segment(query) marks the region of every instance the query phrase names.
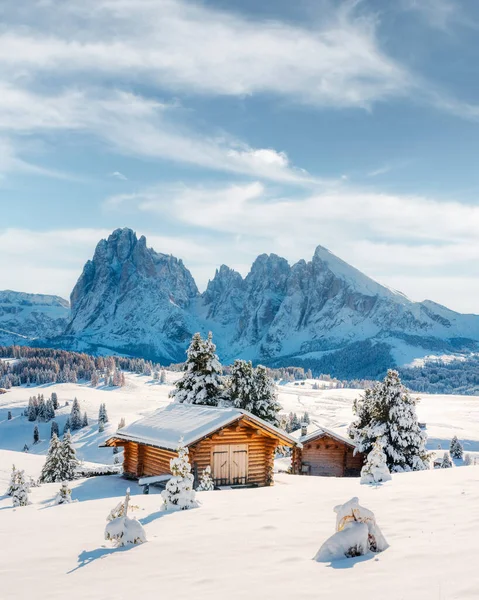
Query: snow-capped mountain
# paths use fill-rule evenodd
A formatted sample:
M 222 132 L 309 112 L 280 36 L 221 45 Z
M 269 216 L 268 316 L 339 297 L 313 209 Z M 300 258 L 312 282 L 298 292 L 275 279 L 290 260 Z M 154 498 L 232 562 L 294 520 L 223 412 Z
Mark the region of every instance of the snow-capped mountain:
M 138 238 L 131 229 L 119 229 L 97 245 L 93 259 L 87 262 L 79 279 L 71 294 L 71 319 L 65 331 L 64 341 L 73 349 L 108 350 L 161 358 L 171 361 L 184 359 L 184 350 L 190 339 L 194 326 L 189 312 L 191 300 L 198 296 L 198 290 L 192 277 L 181 261 L 170 255 L 160 254 L 147 247 L 145 237 Z
M 49 337 L 61 334 L 67 325 L 69 318 L 69 302 L 57 296 L 18 292 L 8 290 L 0 292 L 0 345 L 23 344 L 30 343 L 33 339 Z
M 144 237 L 139 238 L 129 229 L 120 229 L 98 244 L 93 259 L 87 262 L 71 296 L 71 318 L 64 335 L 55 342 L 69 348 L 103 352 L 113 351 L 138 354 L 166 362 L 182 361 L 191 335 L 196 331 L 213 331 L 221 359 L 226 362 L 242 357 L 273 364 L 299 364 L 333 372 L 350 372 L 352 376 L 372 375 L 395 363 L 400 365 L 432 352 L 467 352 L 479 348 L 479 316 L 459 314 L 430 301 L 412 302 L 402 294 L 377 283 L 319 245 L 310 262 L 302 260 L 292 266 L 283 258 L 273 254 L 258 256 L 246 278 L 223 264 L 201 295 L 190 273 L 181 260 L 148 248 Z

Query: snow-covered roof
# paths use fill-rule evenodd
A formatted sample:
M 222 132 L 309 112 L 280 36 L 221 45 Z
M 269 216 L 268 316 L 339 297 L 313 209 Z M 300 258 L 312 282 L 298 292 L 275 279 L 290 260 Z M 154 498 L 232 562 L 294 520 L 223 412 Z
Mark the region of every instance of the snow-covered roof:
M 323 435 L 326 435 L 356 449 L 356 446 L 352 440 L 342 436 L 339 434 L 322 426 L 315 424 L 316 426 L 313 430 L 309 431 L 311 426 L 308 427 L 308 434 L 304 436 L 300 435 L 298 439 L 302 444 L 306 443 Z M 301 430 L 298 431 L 301 433 Z
M 271 432 L 284 440 L 297 445 L 299 441 L 278 428 L 246 411 L 235 408 L 222 408 L 188 404 L 171 403 L 166 407 L 158 409 L 151 414 L 121 429 L 113 435 L 111 439 L 120 439 L 139 442 L 171 450 L 177 450 L 179 440 L 183 437 L 183 443 L 188 447 L 216 431 L 235 422 L 244 416 L 262 428 Z

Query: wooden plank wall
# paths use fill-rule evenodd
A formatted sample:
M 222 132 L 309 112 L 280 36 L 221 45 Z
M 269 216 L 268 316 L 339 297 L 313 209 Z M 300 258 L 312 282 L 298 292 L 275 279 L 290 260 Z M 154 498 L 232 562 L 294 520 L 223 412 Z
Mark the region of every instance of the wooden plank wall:
M 261 486 L 271 484 L 271 473 L 274 463 L 274 453 L 278 440 L 256 433 L 255 429 L 235 424 L 233 426 L 223 429 L 221 434 L 217 433 L 209 438 L 203 440 L 190 449 L 190 463 L 196 464 L 199 476 L 207 466 L 212 466 L 212 453 L 215 445 L 246 444 L 248 448 L 248 463 L 247 482 Z
M 358 475 L 363 463 L 363 456 L 359 455 L 353 456 L 354 449 L 340 441 L 328 436 L 323 437 L 305 443 L 300 454 L 301 460 L 299 460 L 298 452 L 293 457 L 295 460 L 294 465 L 296 474 L 301 472 L 301 463 L 310 466 L 310 474 L 322 476 L 335 476 L 337 477 Z

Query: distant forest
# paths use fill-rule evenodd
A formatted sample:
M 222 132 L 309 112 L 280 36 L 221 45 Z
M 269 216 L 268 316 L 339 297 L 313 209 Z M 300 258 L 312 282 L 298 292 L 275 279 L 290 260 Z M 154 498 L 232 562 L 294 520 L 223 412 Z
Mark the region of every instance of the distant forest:
M 19 346 L 0 346 L 0 358 L 19 359 L 13 362 L 0 361 L 0 389 L 24 384 L 31 385 L 68 382 L 89 381 L 94 385 L 120 386 L 124 384 L 123 371 L 146 375 L 161 380 L 162 365 L 143 359 L 118 356 L 92 356 L 87 354 L 54 349 Z M 388 368 L 396 366 L 382 344 L 372 344 L 368 341 L 359 343 L 332 354 L 328 354 L 320 359 L 295 359 L 295 365 L 287 364 L 288 359 L 282 359 L 269 366 L 269 375 L 278 381 L 298 381 L 314 378 L 321 382 L 331 382 L 336 388 L 365 388 L 384 376 Z M 460 358 L 447 362 L 430 360 L 420 367 L 406 367 L 398 368 L 403 383 L 412 391 L 435 394 L 452 394 L 479 395 L 479 356 L 471 355 L 466 358 Z M 183 362 L 167 367 L 173 370 L 182 370 Z M 230 372 L 227 365 L 224 369 L 225 376 Z

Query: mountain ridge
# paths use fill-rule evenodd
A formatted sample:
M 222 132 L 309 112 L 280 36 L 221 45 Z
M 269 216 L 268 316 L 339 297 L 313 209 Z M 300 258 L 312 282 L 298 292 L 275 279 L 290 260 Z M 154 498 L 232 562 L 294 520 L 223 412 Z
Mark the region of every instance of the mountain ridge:
M 130 228 L 122 228 L 98 243 L 92 259 L 87 261 L 71 295 L 71 314 L 62 332 L 46 341 L 59 347 L 104 353 L 113 351 L 143 356 L 164 362 L 182 362 L 192 333 L 212 331 L 222 360 L 228 362 L 240 357 L 275 365 L 287 359 L 290 364 L 310 364 L 317 370 L 331 364 L 331 360 L 364 363 L 366 355 L 371 355 L 370 365 L 364 367 L 362 375 L 372 375 L 379 363 L 401 364 L 441 348 L 463 352 L 479 349 L 479 315 L 463 315 L 431 301 L 413 302 L 403 294 L 378 283 L 321 246 L 317 247 L 310 261 L 302 259 L 291 265 L 277 254 L 260 254 L 245 277 L 227 265 L 221 265 L 202 293 L 182 260 L 147 247 L 145 236 L 138 237 Z M 351 376 L 358 375 L 351 364 Z

